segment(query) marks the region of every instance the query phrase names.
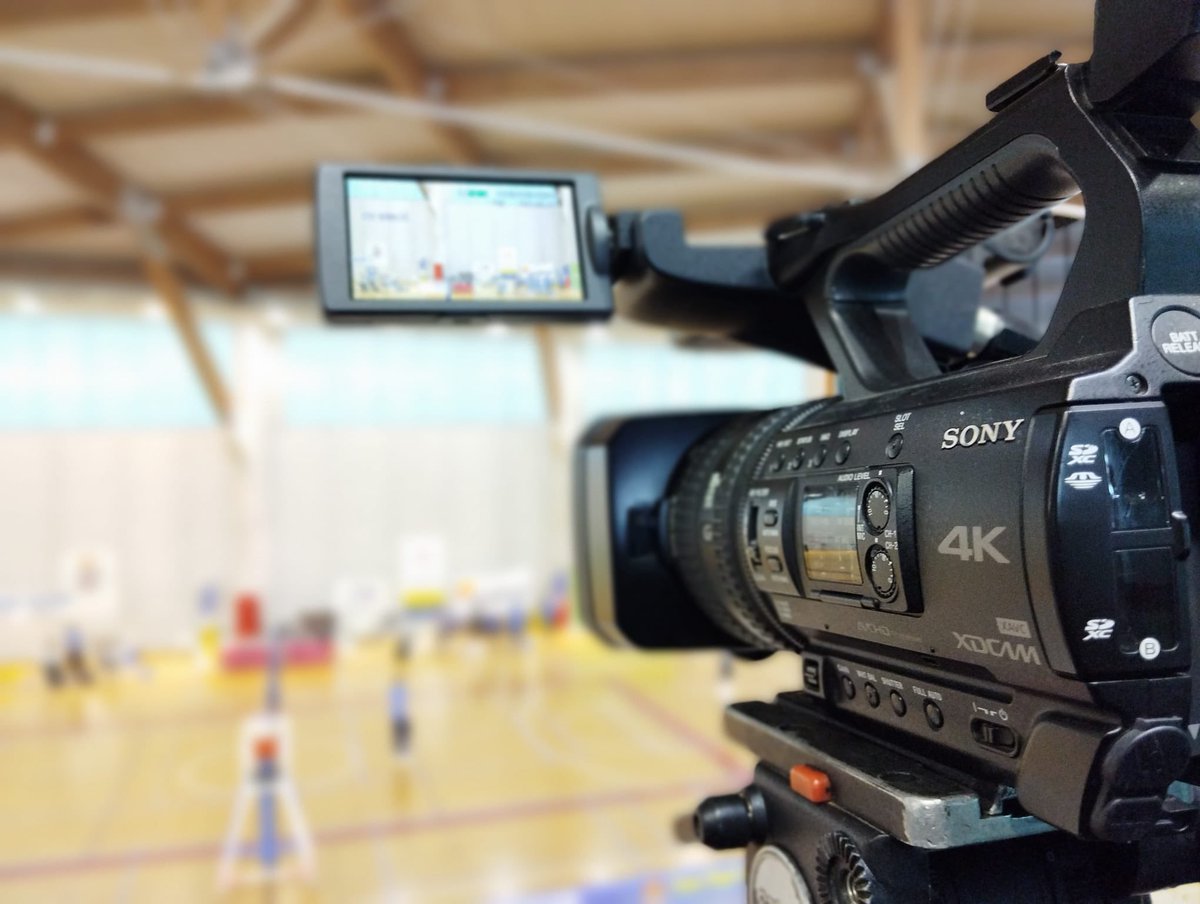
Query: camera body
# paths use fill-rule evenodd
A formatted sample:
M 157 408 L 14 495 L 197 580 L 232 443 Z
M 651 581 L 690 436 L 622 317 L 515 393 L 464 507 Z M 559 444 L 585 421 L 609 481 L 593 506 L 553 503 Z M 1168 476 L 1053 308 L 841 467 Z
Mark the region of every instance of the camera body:
M 1199 387 L 1181 353 L 1172 352 L 1171 326 L 1200 325 L 1200 300 L 1171 296 L 1129 302 L 1134 351 L 1109 372 L 1089 373 L 1087 359 L 1049 379 L 1042 374 L 1021 384 L 1017 367 L 1010 384 L 982 371 L 944 378 L 929 386 L 850 402 L 838 400 L 746 418 L 684 415 L 611 422 L 597 426 L 581 444 L 576 472 L 587 525 L 605 524 L 607 542 L 595 544 L 593 527 L 580 536 L 585 607 L 604 636 L 644 646 L 775 647 L 804 652 L 802 690 L 827 712 L 868 733 L 894 735 L 934 760 L 1015 788 L 1024 810 L 1074 834 L 1125 838 L 1132 808 L 1157 823 L 1168 786 L 1188 765 L 1200 716 L 1195 710 L 1197 561 L 1190 526 L 1198 510 L 1194 416 Z M 1174 771 L 1106 795 L 1103 774 L 1115 737 L 1138 721 L 1169 749 Z M 695 599 L 697 576 L 727 603 L 723 645 L 703 633 L 715 620 L 697 605 L 686 628 L 668 606 L 676 594 Z M 671 429 L 691 442 L 672 460 L 659 438 Z M 1129 373 L 1151 381 L 1157 393 L 1138 394 L 1123 379 Z M 648 610 L 661 614 L 668 624 L 647 628 Z M 1112 386 L 1125 386 L 1125 399 L 1110 397 Z
M 1128 843 L 1184 828 L 1195 820 L 1190 791 L 1173 784 L 1198 781 L 1197 557 L 1190 527 L 1198 512 L 1195 412 L 1200 364 L 1200 279 L 1191 245 L 1200 228 L 1200 142 L 1191 118 L 1200 102 L 1196 4 L 1102 2 L 1097 5 L 1095 56 L 1086 64 L 1060 65 L 1056 53 L 1034 63 L 988 95 L 992 121 L 881 197 L 782 220 L 767 229 L 766 270 L 790 306 L 790 318 L 742 296 L 754 323 L 726 325 L 730 335 L 821 362 L 802 342 L 815 333 L 841 381 L 842 398 L 721 422 L 685 416 L 603 423 L 584 438 L 579 458 L 585 605 L 604 636 L 642 646 L 722 646 L 743 651 L 784 648 L 803 652 L 802 695 L 783 695 L 780 711 L 735 710 L 726 722 L 733 736 L 786 772 L 778 744 L 804 708 L 863 740 L 901 747 L 910 758 L 968 777 L 999 812 L 1032 817 L 1082 838 Z M 970 302 L 953 270 L 963 253 L 1080 193 L 1087 199 L 1087 224 L 1046 333 L 1023 349 L 996 333 L 1001 358 L 949 362 L 918 312 Z M 633 238 L 653 246 L 656 230 L 644 220 L 634 223 Z M 665 305 L 642 302 L 634 310 L 659 314 Z M 644 256 L 652 269 L 672 273 L 650 253 Z

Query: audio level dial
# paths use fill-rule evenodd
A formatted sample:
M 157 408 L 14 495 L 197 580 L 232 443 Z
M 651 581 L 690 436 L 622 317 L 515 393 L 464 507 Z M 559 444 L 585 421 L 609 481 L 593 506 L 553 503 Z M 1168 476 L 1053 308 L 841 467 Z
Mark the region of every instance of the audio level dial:
M 868 489 L 863 498 L 863 516 L 869 530 L 876 534 L 882 533 L 890 521 L 891 499 L 886 486 L 881 483 L 874 483 Z
M 886 550 L 879 546 L 873 546 L 867 555 L 867 564 L 870 581 L 877 594 L 882 598 L 889 598 L 896 592 L 896 575 L 894 563 Z

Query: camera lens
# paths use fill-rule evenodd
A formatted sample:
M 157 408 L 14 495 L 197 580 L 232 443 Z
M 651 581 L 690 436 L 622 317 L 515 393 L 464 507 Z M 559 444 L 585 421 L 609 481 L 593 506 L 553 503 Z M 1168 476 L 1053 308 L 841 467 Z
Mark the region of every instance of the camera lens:
M 824 405 L 824 401 L 765 415 L 734 419 L 700 442 L 687 454 L 675 479 L 668 503 L 668 549 L 678 574 L 702 611 L 737 643 L 756 649 L 781 649 L 795 646 L 779 623 L 768 600 L 756 587 L 746 565 L 745 547 L 754 550 L 755 542 L 745 534 L 750 512 L 746 490 L 757 466 L 765 462 L 766 472 L 772 475 L 776 455 L 768 459 L 770 445 L 784 425 L 797 422 Z M 776 556 L 765 565 L 775 574 L 785 574 L 788 565 Z

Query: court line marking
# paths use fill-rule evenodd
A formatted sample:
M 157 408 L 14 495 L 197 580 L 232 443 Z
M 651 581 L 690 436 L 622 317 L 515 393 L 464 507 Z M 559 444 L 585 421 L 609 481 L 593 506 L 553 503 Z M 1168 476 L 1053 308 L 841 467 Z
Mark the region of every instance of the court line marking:
M 333 844 L 347 843 L 364 838 L 381 838 L 443 828 L 467 826 L 598 808 L 711 790 L 709 783 L 689 782 L 664 787 L 596 793 L 569 798 L 498 805 L 484 809 L 395 818 L 330 828 L 316 833 L 319 842 Z M 195 860 L 216 856 L 216 843 L 196 843 L 8 863 L 0 862 L 0 882 L 57 874 L 85 873 L 99 870 Z M 743 779 L 749 773 L 730 751 L 621 678 L 609 676 L 606 682 L 635 708 L 720 766 L 728 776 Z M 244 714 L 245 710 L 204 709 L 172 718 L 123 720 L 106 723 L 39 726 L 43 731 L 0 732 L 12 739 L 55 733 L 68 734 L 90 730 L 153 729 L 186 723 L 213 722 Z M 308 700 L 289 706 L 291 712 L 327 712 L 330 702 L 345 713 L 347 702 L 353 707 L 378 700 L 375 694 L 350 694 L 331 700 Z
M 227 783 L 219 784 L 204 778 L 204 772 L 212 769 L 214 765 L 219 769 L 236 762 L 236 752 L 231 755 L 228 740 L 212 740 L 203 745 L 209 749 L 201 749 L 179 763 L 175 770 L 176 784 L 195 799 L 228 803 L 240 781 L 234 767 L 232 776 Z M 315 737 L 305 740 L 305 759 L 313 758 L 322 753 L 321 748 L 342 755 L 339 762 L 332 756 L 323 756 L 323 765 L 336 762 L 337 768 L 317 775 L 307 776 L 296 785 L 304 797 L 340 793 L 344 785 L 362 772 L 363 762 L 360 751 L 356 751 L 348 738 Z M 293 753 L 293 765 L 298 757 Z M 317 754 L 311 751 L 315 745 Z
M 686 795 L 705 795 L 714 791 L 710 782 L 685 781 L 671 784 L 500 804 L 491 806 L 415 816 L 399 817 L 342 825 L 313 832 L 318 846 L 345 844 L 357 841 L 456 828 L 472 828 L 490 824 L 613 807 Z M 220 848 L 216 842 L 195 842 L 182 844 L 135 848 L 118 851 L 6 862 L 0 861 L 0 883 L 47 877 L 61 878 L 67 876 L 137 866 L 163 865 L 216 858 Z
M 683 720 L 668 708 L 646 695 L 632 684 L 620 677 L 609 677 L 607 684 L 652 721 L 665 728 L 718 765 L 728 777 L 748 777 L 748 770 L 738 757 L 730 750 Z
M 203 707 L 163 716 L 142 716 L 107 718 L 97 721 L 78 720 L 54 722 L 23 723 L 19 720 L 6 724 L 0 723 L 0 744 L 55 737 L 71 737 L 83 734 L 93 734 L 153 731 L 202 725 L 235 723 L 261 708 L 257 701 L 238 706 Z M 291 716 L 327 715 L 331 709 L 383 709 L 387 698 L 377 689 L 360 689 L 324 697 L 309 697 L 309 689 L 289 693 L 285 684 L 285 710 Z M 496 683 L 485 679 L 479 682 L 444 680 L 447 676 L 409 682 L 420 706 L 434 706 L 449 697 L 474 700 L 495 698 L 498 688 Z M 568 682 L 573 686 L 596 682 L 596 677 Z
M 616 766 L 592 758 L 589 751 L 581 750 L 577 742 L 563 726 L 558 716 L 559 707 L 552 704 L 547 705 L 544 694 L 527 695 L 513 713 L 512 724 L 527 746 L 546 763 L 568 769 L 580 775 L 600 780 L 609 784 L 623 782 L 629 775 L 629 769 Z

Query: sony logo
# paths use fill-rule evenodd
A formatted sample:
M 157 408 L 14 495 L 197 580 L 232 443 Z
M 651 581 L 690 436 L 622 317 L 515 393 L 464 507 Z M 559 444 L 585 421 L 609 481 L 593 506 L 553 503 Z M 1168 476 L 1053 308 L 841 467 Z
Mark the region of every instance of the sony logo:
M 944 432 L 941 446 L 943 450 L 959 447 L 965 447 L 1000 442 L 1011 442 L 1015 440 L 1017 430 L 1025 422 L 1023 418 L 982 424 L 972 424 L 962 427 L 950 427 Z
M 1002 641 L 996 638 L 986 638 L 976 635 L 970 635 L 953 632 L 958 644 L 958 649 L 965 649 L 974 653 L 1009 659 L 1026 663 L 1041 665 L 1041 661 L 1037 648 L 1030 644 L 1019 643 L 1009 640 Z

